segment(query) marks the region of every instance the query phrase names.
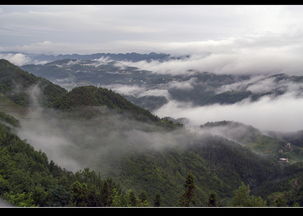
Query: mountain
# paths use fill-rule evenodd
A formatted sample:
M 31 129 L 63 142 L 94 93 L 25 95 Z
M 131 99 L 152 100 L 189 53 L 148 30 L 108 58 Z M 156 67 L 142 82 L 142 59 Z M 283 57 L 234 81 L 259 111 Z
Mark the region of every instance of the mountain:
M 66 59 L 92 60 L 103 58 L 109 58 L 118 61 L 133 61 L 131 62 L 144 61 L 142 60 L 149 61 L 155 60 L 164 61 L 170 59 L 177 59 L 184 58 L 187 56 L 183 56 L 175 57 L 168 54 L 162 53 L 156 53 L 152 52 L 147 54 L 142 54 L 133 52 L 131 53 L 99 53 L 84 55 L 79 54 L 53 55 L 30 54 L 24 53 L 32 59 L 38 61 L 54 61 Z
M 8 127 L 0 122 L 0 197 L 4 198 L 10 205 L 23 207 L 44 206 L 107 206 L 111 205 L 126 206 L 133 206 L 127 192 L 121 190 L 121 187 L 110 179 L 101 179 L 97 173 L 89 169 L 85 169 L 74 173 L 61 168 L 52 161 L 49 161 L 45 153 L 36 150 L 30 145 L 21 139 L 13 133 L 13 128 Z M 16 120 L 11 116 L 6 115 L 7 123 L 13 122 L 12 127 L 14 127 Z M 136 206 L 147 205 L 138 200 Z
M 121 96 L 109 90 L 102 88 L 98 88 L 91 86 L 76 88 L 69 92 L 59 86 L 54 84 L 43 78 L 37 77 L 21 69 L 5 60 L 0 60 L 0 92 L 6 98 L 3 98 L 3 103 L 7 100 L 9 101 L 2 105 L 7 107 L 7 104 L 12 103 L 14 108 L 19 106 L 26 107 L 33 103 L 33 97 L 39 100 L 39 103 L 43 106 L 53 108 L 57 108 L 62 110 L 67 109 L 71 109 L 81 105 L 86 106 L 106 106 L 107 108 L 114 109 L 119 112 L 123 111 L 129 115 L 130 114 L 138 120 L 140 119 L 143 121 L 147 120 L 159 123 L 168 127 L 173 127 L 178 125 L 165 120 L 162 120 L 149 112 L 129 102 Z M 38 86 L 38 92 L 34 92 L 33 87 Z M 41 91 L 41 95 L 39 95 L 39 91 Z
M 200 126 L 200 128 L 209 132 L 225 137 L 242 145 L 246 147 L 259 154 L 275 157 L 279 151 L 286 143 L 281 141 L 280 139 L 276 139 L 270 136 L 265 135 L 264 133 L 254 127 L 237 122 L 229 121 L 221 121 L 217 122 L 208 122 L 205 124 Z
M 28 73 L 3 60 L 0 72 L 5 78 L 7 83 L 14 82 L 26 90 L 39 82 L 46 83 L 40 87 L 50 86 L 41 91 L 42 102 L 46 105 L 39 109 L 32 109 L 26 117 L 17 119 L 5 113 L 0 113 L 0 196 L 15 205 L 64 206 L 138 206 L 151 205 L 156 195 L 160 193 L 162 206 L 177 206 L 184 191 L 184 183 L 188 174 L 192 174 L 196 186 L 194 206 L 206 206 L 209 195 L 215 193 L 221 206 L 230 206 L 233 193 L 243 182 L 251 187 L 253 193 L 270 202 L 276 199 L 277 193 L 287 197 L 285 205 L 302 204 L 300 192 L 303 185 L 302 178 L 301 154 L 292 152 L 279 152 L 288 146 L 284 139 L 266 134 L 255 128 L 240 123 L 224 121 L 207 123 L 197 128 L 180 127 L 179 123 L 182 119 L 159 118 L 148 111 L 133 104 L 119 94 L 107 89 L 93 86 L 83 86 L 67 91 L 56 85 Z M 205 73 L 200 75 L 214 85 L 236 77 L 223 75 L 219 78 L 215 75 Z M 65 164 L 75 161 L 80 171 L 75 173 L 62 169 L 53 162 Z M 10 96 L 15 90 L 12 84 L 3 94 L 7 99 L 17 104 Z M 280 161 L 281 154 L 289 154 L 289 163 Z M 289 197 L 286 187 L 294 184 L 296 188 Z M 140 201 L 138 195 L 143 193 L 146 198 Z M 49 163 L 47 155 L 55 160 Z M 18 105 L 26 107 L 26 102 Z M 93 170 L 81 169 L 87 167 Z M 278 80 L 283 80 L 280 75 Z
M 118 176 L 112 175 L 114 179 L 132 188 L 137 191 L 145 190 L 149 195 L 160 194 L 163 199 L 163 205 L 173 206 L 177 203 L 183 191 L 183 183 L 189 171 L 193 174 L 197 190 L 196 194 L 198 198 L 196 202 L 196 206 L 206 206 L 209 194 L 216 193 L 223 206 L 229 203 L 223 201 L 232 196 L 232 192 L 243 182 L 250 185 L 254 188 L 262 183 L 276 178 L 280 174 L 279 167 L 270 161 L 254 154 L 239 145 L 219 137 L 208 137 L 210 138 L 201 140 L 187 148 L 183 149 L 174 148 L 161 152 L 149 152 L 144 154 L 132 156 L 124 159 L 117 165 L 121 170 Z
M 273 97 L 277 97 L 287 93 L 294 93 L 298 98 L 302 96 L 302 87 L 303 77 L 283 74 L 249 75 L 228 75 L 189 70 L 187 74 L 159 73 L 156 71 L 141 69 L 139 65 L 144 63 L 148 64 L 149 59 L 142 59 L 140 64 L 135 64 L 136 63 L 128 64 L 122 59 L 118 59 L 108 55 L 108 58 L 94 59 L 85 59 L 80 58 L 55 60 L 46 64 L 36 65 L 24 65 L 22 68 L 34 74 L 45 78 L 67 89 L 71 89 L 77 86 L 88 85 L 100 86 L 111 89 L 121 94 L 134 103 L 151 111 L 158 109 L 170 100 L 189 103 L 195 106 L 201 106 L 213 104 L 233 104 L 245 100 L 250 100 L 255 101 L 265 96 Z M 168 62 L 173 59 L 167 58 L 160 59 L 154 59 L 160 62 Z
M 71 109 L 81 106 L 105 106 L 110 109 L 113 109 L 119 111 L 125 111 L 133 114 L 137 116 L 142 116 L 143 120 L 148 121 L 157 121 L 160 119 L 153 115 L 149 112 L 129 102 L 124 98 L 118 94 L 104 88 L 99 88 L 92 86 L 87 86 L 83 87 L 78 87 L 73 89 L 62 97 L 57 101 L 54 106 L 55 108 L 64 110 Z
M 27 92 L 31 91 L 31 88 L 37 85 L 42 91 L 43 97 L 41 103 L 47 106 L 51 105 L 55 101 L 57 97 L 59 97 L 67 91 L 59 86 L 55 85 L 49 81 L 45 79 L 37 77 L 27 72 L 22 70 L 18 67 L 3 59 L 0 59 L 0 94 L 5 97 L 12 102 L 18 105 L 23 106 L 28 106 L 30 103 L 30 96 Z
M 183 126 L 181 123 L 175 123 L 165 118 L 161 119 L 148 111 L 140 107 L 133 104 L 120 95 L 110 90 L 103 88 L 99 88 L 92 86 L 85 86 L 79 87 L 73 89 L 69 92 L 65 94 L 57 100 L 54 104 L 54 108 L 61 110 L 72 112 L 70 111 L 81 108 L 81 112 L 85 114 L 85 116 L 95 116 L 97 110 L 87 109 L 87 107 L 104 107 L 118 113 L 133 119 L 143 122 L 156 124 L 163 127 L 168 128 L 175 128 Z

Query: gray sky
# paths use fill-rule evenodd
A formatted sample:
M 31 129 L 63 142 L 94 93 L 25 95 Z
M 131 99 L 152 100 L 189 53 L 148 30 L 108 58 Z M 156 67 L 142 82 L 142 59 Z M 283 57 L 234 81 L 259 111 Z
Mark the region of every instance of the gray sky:
M 116 5 L 103 5 L 96 6 L 90 5 L 66 6 L 62 5 L 58 6 L 54 5 L 44 6 L 32 5 L 7 6 L 0 6 L 0 51 L 19 51 L 37 53 L 68 53 L 121 52 L 142 52 L 199 53 L 210 51 L 234 48 L 251 47 L 290 47 L 301 45 L 303 17 L 303 6 L 227 6 L 205 5 L 143 5 L 126 5 L 122 6 Z

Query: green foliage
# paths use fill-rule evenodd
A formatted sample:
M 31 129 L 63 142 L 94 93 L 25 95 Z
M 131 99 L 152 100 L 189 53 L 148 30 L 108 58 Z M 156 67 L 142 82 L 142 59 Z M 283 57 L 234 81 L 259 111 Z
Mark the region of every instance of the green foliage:
M 6 193 L 5 192 L 4 197 L 7 201 L 13 205 L 21 207 L 35 207 L 34 201 L 31 193 Z
M 233 191 L 243 182 L 255 187 L 266 181 L 273 181 L 280 172 L 280 168 L 271 161 L 257 155 L 247 149 L 229 141 L 217 137 L 213 137 L 201 142 L 195 143 L 191 146 L 187 146 L 186 148 L 174 147 L 174 149 L 159 151 L 149 151 L 145 153 L 135 154 L 121 159 L 121 162 L 113 166 L 120 170 L 118 175 L 113 174 L 112 177 L 115 181 L 120 182 L 123 187 L 130 188 L 136 191 L 144 191 L 148 194 L 150 203 L 154 203 L 155 194 L 161 194 L 161 206 L 175 206 L 179 204 L 180 196 L 185 193 L 183 185 L 190 170 L 195 180 L 195 195 L 196 197 L 194 206 L 208 206 L 209 194 L 216 193 L 218 202 L 218 205 L 225 205 L 225 203 L 221 204 L 221 200 L 230 198 Z
M 37 77 L 27 72 L 12 64 L 6 60 L 0 58 L 0 93 L 1 93 L 13 101 L 17 104 L 23 106 L 28 106 L 30 103 L 30 97 L 27 93 L 31 87 L 38 85 L 42 91 L 43 98 L 41 98 L 41 103 L 46 106 L 51 106 L 57 99 L 59 97 L 66 92 L 66 90 L 57 85 L 52 84 L 52 83 L 45 79 Z
M 112 198 L 112 206 L 115 207 L 126 207 L 127 205 L 126 195 L 123 193 L 122 192 L 120 188 L 120 190 L 116 188 L 113 189 Z
M 3 112 L 0 112 L 0 121 L 4 121 L 2 122 L 12 125 L 10 126 L 18 127 L 20 126 L 19 121 L 15 118 L 10 115 L 7 114 Z
M 266 206 L 266 202 L 260 197 L 254 196 L 255 195 L 250 195 L 250 188 L 249 186 L 242 183 L 240 187 L 234 192 L 234 195 L 232 199 L 231 206 L 238 207 L 262 207 Z
M 63 169 L 56 165 L 53 161 L 49 162 L 45 153 L 36 151 L 28 144 L 21 140 L 9 131 L 11 130 L 0 123 L 0 196 L 10 203 L 17 206 L 97 206 L 128 205 L 126 198 L 126 193 L 116 184 L 110 179 L 102 180 L 100 175 L 89 169 L 81 170 L 74 174 Z M 133 201 L 130 203 L 142 206 L 148 205 L 145 201 L 133 203 Z
M 217 205 L 216 195 L 212 193 L 213 194 L 210 194 L 208 202 L 208 207 L 216 207 Z
M 70 112 L 80 110 L 78 115 L 87 118 L 91 118 L 95 116 L 100 114 L 97 109 L 92 109 L 98 107 L 105 107 L 112 111 L 116 113 L 121 114 L 125 117 L 136 120 L 161 126 L 168 129 L 174 129 L 183 125 L 177 124 L 167 120 L 159 118 L 148 111 L 142 108 L 137 106 L 130 102 L 120 95 L 110 90 L 103 88 L 99 88 L 92 86 L 81 86 L 73 89 L 69 92 L 64 95 L 60 98 L 54 103 L 54 107 L 58 109 Z
M 127 206 L 132 207 L 133 207 L 137 206 L 137 202 L 138 202 L 137 198 L 134 192 L 132 191 L 134 190 L 128 190 L 126 195 L 127 199 L 126 197 L 127 201 Z
M 194 182 L 194 178 L 192 174 L 190 172 L 187 176 L 184 186 L 184 189 L 185 191 L 180 200 L 180 205 L 186 207 L 192 206 L 190 205 L 195 202 L 193 201 L 194 195 L 194 191 L 196 186 L 195 186 Z
M 275 192 L 271 194 L 267 197 L 267 198 L 269 206 L 279 207 L 283 207 L 288 206 L 287 202 L 287 198 L 285 193 L 279 192 Z
M 161 196 L 158 194 L 156 194 L 154 201 L 154 207 L 160 207 L 161 205 Z
M 158 121 L 158 118 L 150 113 L 150 112 L 139 107 L 129 102 L 124 98 L 120 95 L 110 90 L 103 88 L 99 88 L 92 86 L 86 86 L 80 87 L 75 88 L 71 91 L 64 95 L 61 99 L 56 102 L 55 107 L 59 109 L 66 110 L 70 110 L 76 107 L 83 106 L 105 106 L 109 108 L 109 109 L 113 109 L 120 113 L 127 112 L 133 114 L 137 119 L 149 121 Z

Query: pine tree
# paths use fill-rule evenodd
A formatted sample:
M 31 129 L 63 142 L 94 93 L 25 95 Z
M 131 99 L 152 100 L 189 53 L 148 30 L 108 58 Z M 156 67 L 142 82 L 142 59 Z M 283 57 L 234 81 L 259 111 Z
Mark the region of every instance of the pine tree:
M 216 207 L 217 206 L 216 195 L 212 193 L 213 194 L 210 194 L 208 202 L 208 207 Z
M 83 183 L 83 184 L 78 181 L 76 181 L 71 185 L 72 191 L 73 202 L 75 206 L 79 206 L 83 207 L 88 205 L 87 204 L 88 189 L 87 185 Z
M 195 187 L 193 175 L 190 173 L 189 173 L 186 179 L 184 186 L 185 191 L 181 198 L 180 203 L 181 206 L 188 207 L 193 203 L 193 199 Z
M 111 188 L 109 183 L 111 183 L 106 181 L 105 181 L 102 188 L 101 193 L 101 200 L 102 206 L 111 206 L 112 204 L 112 193 Z
M 137 206 L 137 199 L 133 191 L 131 190 L 129 190 L 128 193 L 128 202 L 129 206 L 134 206 L 132 207 Z
M 147 199 L 146 193 L 145 192 L 141 192 L 138 197 L 141 202 L 145 202 Z
M 156 194 L 154 202 L 154 207 L 160 207 L 161 205 L 161 198 L 159 194 Z

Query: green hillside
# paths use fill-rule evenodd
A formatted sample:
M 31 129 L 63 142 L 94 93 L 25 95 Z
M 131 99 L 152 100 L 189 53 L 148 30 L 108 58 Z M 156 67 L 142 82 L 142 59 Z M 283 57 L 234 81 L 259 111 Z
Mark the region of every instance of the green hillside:
M 255 153 L 260 154 L 267 157 L 271 157 L 273 160 L 277 161 L 281 158 L 288 158 L 290 163 L 295 163 L 303 160 L 303 150 L 302 146 L 296 144 L 300 143 L 299 135 L 295 134 L 291 134 L 283 136 L 281 135 L 279 136 L 272 133 L 267 135 L 263 133 L 259 130 L 251 126 L 246 125 L 241 123 L 229 121 L 220 121 L 218 122 L 209 122 L 205 124 L 200 126 L 202 129 L 206 129 L 220 131 L 222 136 L 223 135 L 248 148 Z
M 59 97 L 67 91 L 59 86 L 55 85 L 47 80 L 42 78 L 39 78 L 27 72 L 22 70 L 18 67 L 3 59 L 0 59 L 0 93 L 15 103 L 22 106 L 27 106 L 30 102 L 30 98 L 29 94 L 30 88 L 36 85 L 40 87 L 43 97 L 40 102 L 46 106 L 50 106 L 55 101 L 57 97 Z
M 271 180 L 281 172 L 280 167 L 268 160 L 254 154 L 247 149 L 229 141 L 218 137 L 209 137 L 209 138 L 186 148 L 180 148 L 176 147 L 165 151 L 157 152 L 147 152 L 139 155 L 135 154 L 122 159 L 114 168 L 119 170 L 118 175 L 113 174 L 113 178 L 120 182 L 124 185 L 137 191 L 146 191 L 150 198 L 154 197 L 157 193 L 162 195 L 164 205 L 175 206 L 183 192 L 183 183 L 189 171 L 193 174 L 197 189 L 196 194 L 196 206 L 207 206 L 208 196 L 212 193 L 216 193 L 223 206 L 228 204 L 227 200 L 232 197 L 232 192 L 243 182 L 253 187 L 259 186 L 262 182 Z
M 140 107 L 133 104 L 120 95 L 110 90 L 103 88 L 99 88 L 92 86 L 81 86 L 73 89 L 69 92 L 65 94 L 57 100 L 54 104 L 54 108 L 68 112 L 76 111 L 80 109 L 80 113 L 78 112 L 79 116 L 93 117 L 99 114 L 98 109 L 93 109 L 96 108 L 105 107 L 115 113 L 117 113 L 129 118 L 144 122 L 151 123 L 168 128 L 174 128 L 181 127 L 181 124 L 174 123 L 166 119 L 161 119 L 150 112 Z
M 97 173 L 91 170 L 86 169 L 73 173 L 65 170 L 56 165 L 53 161 L 49 161 L 45 153 L 34 150 L 34 148 L 13 134 L 10 128 L 0 123 L 0 197 L 12 204 L 16 206 L 108 206 L 116 205 L 121 206 L 133 206 L 130 196 L 131 191 L 121 189 L 119 185 L 114 182 L 110 179 L 101 179 Z M 0 118 L 12 127 L 18 126 L 18 121 L 11 116 L 1 113 Z M 146 202 L 142 202 L 135 196 L 136 202 L 135 206 L 142 206 L 149 204 Z

